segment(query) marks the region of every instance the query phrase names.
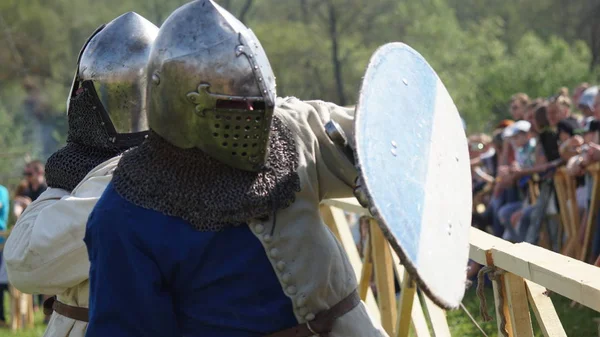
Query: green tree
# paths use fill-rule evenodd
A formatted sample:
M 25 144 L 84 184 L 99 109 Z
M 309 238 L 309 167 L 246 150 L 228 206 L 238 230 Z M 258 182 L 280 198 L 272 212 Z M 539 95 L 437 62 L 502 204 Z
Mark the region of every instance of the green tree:
M 522 91 L 532 96 L 549 96 L 562 86 L 572 87 L 582 80 L 592 82 L 598 78 L 590 66 L 599 63 L 600 47 L 600 22 L 592 19 L 600 5 L 594 0 L 571 1 L 559 0 L 504 1 L 450 0 L 397 1 L 393 0 L 222 0 L 218 1 L 251 27 L 260 39 L 266 50 L 277 77 L 278 94 L 296 96 L 302 99 L 321 99 L 347 105 L 355 103 L 362 76 L 370 56 L 382 44 L 393 41 L 405 42 L 424 55 L 442 79 L 472 130 L 483 130 L 494 121 L 506 115 L 508 98 L 515 92 Z M 32 133 L 30 116 L 22 109 L 24 100 L 34 98 L 48 110 L 42 120 L 55 128 L 54 135 L 59 142 L 64 142 L 66 133 L 65 102 L 80 48 L 91 33 L 100 25 L 127 11 L 135 11 L 159 25 L 178 7 L 189 0 L 79 0 L 5 0 L 0 2 L 0 40 L 6 48 L 0 48 L 0 105 L 0 120 L 11 125 L 19 137 L 11 134 L 4 146 L 35 153 L 34 145 L 27 136 Z M 25 92 L 25 83 L 35 83 L 40 93 L 37 97 Z M 1 174 L 10 168 L 0 167 Z

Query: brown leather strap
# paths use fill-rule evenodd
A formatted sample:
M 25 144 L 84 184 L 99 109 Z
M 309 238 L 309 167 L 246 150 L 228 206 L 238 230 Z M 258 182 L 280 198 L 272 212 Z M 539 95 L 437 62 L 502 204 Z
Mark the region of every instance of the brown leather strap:
M 50 315 L 54 311 L 63 316 L 79 321 L 88 322 L 88 309 L 83 307 L 70 306 L 59 301 L 55 297 L 51 297 L 44 301 L 43 307 L 45 315 Z
M 271 334 L 265 337 L 307 337 L 316 336 L 327 337 L 328 333 L 332 330 L 335 320 L 347 313 L 357 306 L 360 302 L 360 298 L 358 293 L 355 289 L 350 295 L 329 309 L 317 314 L 314 320 L 303 324 Z

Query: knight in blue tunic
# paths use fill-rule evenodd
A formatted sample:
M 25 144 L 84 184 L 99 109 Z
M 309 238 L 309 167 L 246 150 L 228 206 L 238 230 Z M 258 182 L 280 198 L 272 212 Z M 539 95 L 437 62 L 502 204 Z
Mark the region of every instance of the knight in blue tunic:
M 276 98 L 275 79 L 264 51 L 255 35 L 231 14 L 210 0 L 197 0 L 180 7 L 163 24 L 153 45 L 147 69 L 148 86 L 147 109 L 150 134 L 144 143 L 123 155 L 109 185 L 91 214 L 87 225 L 85 238 L 90 260 L 90 320 L 86 337 L 152 336 L 305 337 L 317 335 L 335 337 L 376 337 L 387 336 L 377 321 L 372 320 L 357 294 L 355 273 L 342 247 L 320 218 L 319 203 L 324 198 L 352 197 L 357 174 L 346 147 L 352 136 L 353 110 L 321 101 L 302 101 L 292 97 Z M 342 133 L 348 138 L 339 142 Z

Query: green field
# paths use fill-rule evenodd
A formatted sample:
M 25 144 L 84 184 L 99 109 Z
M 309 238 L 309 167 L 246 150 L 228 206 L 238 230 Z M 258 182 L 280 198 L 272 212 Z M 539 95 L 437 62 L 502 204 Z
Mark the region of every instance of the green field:
M 570 337 L 599 337 L 598 323 L 594 319 L 600 318 L 600 314 L 586 307 L 571 307 L 571 300 L 556 294 L 552 294 L 551 298 L 553 302 L 566 333 Z M 463 302 L 467 309 L 489 336 L 497 336 L 497 328 L 495 318 L 494 303 L 493 294 L 490 288 L 486 288 L 486 295 L 489 313 L 494 319 L 493 321 L 484 323 L 479 314 L 479 301 L 475 293 L 475 289 L 470 289 L 467 294 Z M 478 337 L 482 336 L 481 332 L 476 328 L 466 314 L 461 310 L 457 310 L 448 312 L 448 323 L 453 336 L 462 337 Z M 535 336 L 543 336 L 541 330 L 536 322 L 534 313 L 530 310 Z
M 554 293 L 551 297 L 556 308 L 559 316 L 568 336 L 579 337 L 600 337 L 598 324 L 595 319 L 600 318 L 600 314 L 590 309 L 583 307 L 570 307 L 571 301 Z M 448 323 L 453 336 L 460 337 L 481 337 L 482 335 L 462 310 L 457 310 L 448 312 Z M 473 315 L 489 336 L 497 336 L 496 320 L 484 324 L 479 314 L 479 301 L 473 288 L 467 294 L 464 301 L 465 305 L 471 314 Z M 45 328 L 43 321 L 43 315 L 39 311 L 36 315 L 36 325 L 34 329 L 26 330 L 13 333 L 8 329 L 0 329 L 0 337 L 37 337 L 42 336 Z M 486 294 L 489 312 L 492 317 L 495 317 L 493 306 L 493 295 L 491 289 L 486 289 Z M 543 336 L 532 313 L 535 336 Z M 8 310 L 8 301 L 4 305 Z

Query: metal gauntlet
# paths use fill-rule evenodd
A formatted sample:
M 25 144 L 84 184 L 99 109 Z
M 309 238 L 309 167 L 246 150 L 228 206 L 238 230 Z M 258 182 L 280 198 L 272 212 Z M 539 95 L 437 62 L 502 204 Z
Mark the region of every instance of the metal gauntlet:
M 331 120 L 325 124 L 325 129 L 328 136 L 335 144 L 339 146 L 349 161 L 350 160 L 355 166 L 356 164 L 354 156 L 354 152 L 347 140 L 347 138 L 343 130 L 339 124 L 333 120 Z M 360 178 L 360 174 L 358 174 L 353 189 L 354 195 L 362 206 L 369 209 L 368 199 L 363 189 L 362 185 L 362 181 Z

